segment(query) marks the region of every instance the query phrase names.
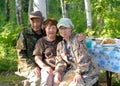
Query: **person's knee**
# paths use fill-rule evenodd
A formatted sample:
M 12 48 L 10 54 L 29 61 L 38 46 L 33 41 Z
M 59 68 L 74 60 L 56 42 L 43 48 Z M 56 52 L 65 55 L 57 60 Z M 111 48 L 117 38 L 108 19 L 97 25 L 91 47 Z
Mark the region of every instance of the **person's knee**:
M 28 79 L 30 83 L 37 84 L 35 83 L 40 83 L 40 76 L 37 76 L 34 72 L 30 72 L 28 75 Z M 33 84 L 33 86 L 34 86 L 34 85 Z

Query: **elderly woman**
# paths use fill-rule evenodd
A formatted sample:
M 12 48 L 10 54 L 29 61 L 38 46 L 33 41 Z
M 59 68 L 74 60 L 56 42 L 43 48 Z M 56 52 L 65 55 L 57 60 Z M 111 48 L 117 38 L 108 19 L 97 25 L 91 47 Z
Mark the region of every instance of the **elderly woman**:
M 46 20 L 43 22 L 44 29 L 43 32 L 45 32 L 46 36 L 38 40 L 36 44 L 35 49 L 33 53 L 34 56 L 35 54 L 35 61 L 37 65 L 41 68 L 41 82 L 40 86 L 52 86 L 53 82 L 52 79 L 53 81 L 53 77 L 55 65 L 55 61 L 54 57 L 56 56 L 56 50 L 58 42 L 59 42 L 63 39 L 61 37 L 56 35 L 58 31 L 57 26 L 57 21 L 55 19 L 51 18 Z
M 94 62 L 91 56 L 88 52 L 87 48 L 85 44 L 85 41 L 84 34 L 74 34 L 73 35 L 72 30 L 74 27 L 70 19 L 68 18 L 61 18 L 58 23 L 57 26 L 59 30 L 60 34 L 63 38 L 63 39 L 59 44 L 58 42 L 57 51 L 56 61 L 55 72 L 55 78 L 54 76 L 55 85 L 58 86 L 58 85 L 61 86 L 98 86 L 99 71 L 98 67 Z

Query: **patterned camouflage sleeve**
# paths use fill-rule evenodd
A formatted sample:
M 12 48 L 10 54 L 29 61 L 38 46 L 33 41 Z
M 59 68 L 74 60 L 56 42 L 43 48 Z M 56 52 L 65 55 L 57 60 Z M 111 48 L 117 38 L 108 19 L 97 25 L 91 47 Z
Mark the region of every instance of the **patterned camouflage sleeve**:
M 23 32 L 21 32 L 19 36 L 17 41 L 16 48 L 18 53 L 18 57 L 23 58 L 27 58 L 27 54 L 25 53 L 27 53 L 26 49 L 25 38 Z
M 77 39 L 80 38 L 80 35 L 78 34 L 74 36 L 76 37 L 73 38 L 74 43 L 73 41 L 72 49 L 73 53 L 73 57 L 75 57 L 75 61 L 76 59 L 75 63 L 77 67 L 76 68 L 76 73 L 80 73 L 78 74 L 86 72 L 89 70 L 90 62 L 91 64 L 90 59 L 92 58 L 88 56 L 88 52 L 87 48 L 85 44 L 85 43 L 84 39 L 85 41 L 84 37 L 81 41 Z
M 65 61 L 63 61 L 60 51 L 62 50 L 61 47 L 60 42 L 57 46 L 57 52 L 56 61 L 55 72 L 57 72 L 61 73 L 65 71 L 67 67 L 67 63 L 66 65 Z

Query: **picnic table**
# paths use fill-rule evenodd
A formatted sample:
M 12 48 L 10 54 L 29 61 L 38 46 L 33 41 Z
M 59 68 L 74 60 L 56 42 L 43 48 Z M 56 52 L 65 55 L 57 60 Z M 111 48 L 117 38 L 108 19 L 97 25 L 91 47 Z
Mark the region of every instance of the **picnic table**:
M 101 45 L 96 45 L 96 46 L 88 48 L 89 51 L 97 64 L 98 64 L 99 68 L 106 71 L 107 85 L 107 86 L 111 86 L 112 74 L 113 73 L 119 73 L 120 75 L 120 47 L 119 47 L 115 45 L 103 45 L 105 46 Z

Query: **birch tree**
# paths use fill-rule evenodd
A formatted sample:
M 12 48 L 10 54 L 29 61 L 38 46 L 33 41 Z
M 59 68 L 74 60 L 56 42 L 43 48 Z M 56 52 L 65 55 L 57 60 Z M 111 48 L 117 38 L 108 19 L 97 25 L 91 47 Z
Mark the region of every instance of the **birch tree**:
M 42 14 L 45 19 L 47 19 L 46 7 L 47 1 L 48 0 L 34 0 L 33 3 L 33 10 L 36 11 L 41 11 Z
M 62 10 L 62 14 L 63 18 L 66 17 L 68 17 L 68 9 L 66 8 L 68 8 L 67 5 L 66 1 L 64 0 L 60 0 Z
M 33 7 L 33 0 L 29 0 L 28 13 L 28 26 L 30 24 L 29 19 L 29 15 L 30 13 L 33 9 L 32 5 Z
M 22 5 L 21 4 L 22 0 L 16 0 L 16 12 L 17 24 L 21 25 L 23 23 L 22 14 Z
M 86 13 L 87 26 L 88 29 L 92 29 L 92 20 L 91 11 L 90 4 L 90 0 L 84 0 Z

